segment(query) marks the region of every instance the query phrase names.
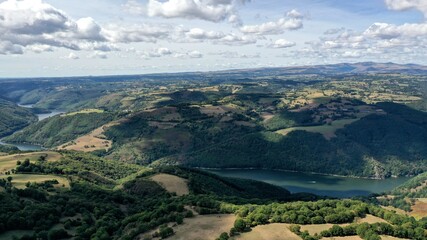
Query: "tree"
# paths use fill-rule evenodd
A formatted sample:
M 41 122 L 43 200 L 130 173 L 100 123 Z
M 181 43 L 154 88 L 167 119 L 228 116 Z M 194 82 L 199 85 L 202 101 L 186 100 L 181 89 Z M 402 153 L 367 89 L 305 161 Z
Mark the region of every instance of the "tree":
M 224 232 L 220 235 L 220 237 L 215 240 L 228 240 L 229 238 L 229 237 L 228 233 Z
M 234 227 L 237 231 L 242 232 L 244 232 L 246 228 L 246 224 L 244 220 L 240 218 L 239 218 L 237 219 L 236 219 L 234 223 Z
M 173 229 L 169 227 L 162 227 L 164 228 L 160 228 L 159 235 L 162 239 L 164 239 L 168 237 L 173 235 L 174 233 Z

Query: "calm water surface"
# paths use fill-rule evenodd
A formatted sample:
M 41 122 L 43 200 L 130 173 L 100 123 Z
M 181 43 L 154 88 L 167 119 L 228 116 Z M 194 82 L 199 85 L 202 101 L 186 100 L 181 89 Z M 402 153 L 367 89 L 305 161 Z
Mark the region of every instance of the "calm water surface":
M 286 188 L 293 193 L 304 192 L 327 196 L 343 198 L 357 196 L 366 196 L 373 193 L 379 193 L 391 190 L 410 179 L 405 177 L 404 177 L 379 180 L 351 178 L 304 173 L 267 170 L 210 170 L 208 171 L 222 176 L 249 179 L 261 181 Z
M 7 145 L 16 146 L 19 150 L 24 151 L 36 151 L 45 149 L 43 147 L 39 145 L 28 144 L 24 144 L 6 143 L 0 141 L 0 145 Z M 51 113 L 37 114 L 38 120 L 40 121 L 50 117 L 64 113 L 66 113 L 64 111 L 52 110 Z M 33 105 L 24 105 L 18 104 L 19 106 L 27 108 L 33 108 Z
M 24 151 L 37 151 L 45 149 L 43 147 L 39 145 L 27 144 L 17 144 L 9 143 L 5 143 L 1 141 L 0 140 L 0 145 L 5 145 L 16 146 L 19 150 Z

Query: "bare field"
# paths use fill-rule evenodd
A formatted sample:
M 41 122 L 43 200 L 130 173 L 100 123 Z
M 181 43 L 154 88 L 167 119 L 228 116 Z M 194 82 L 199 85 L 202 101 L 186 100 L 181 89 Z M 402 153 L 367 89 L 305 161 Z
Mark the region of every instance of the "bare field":
M 226 110 L 223 109 L 222 106 L 218 106 L 206 105 L 205 106 L 201 106 L 199 110 L 200 110 L 201 113 L 211 116 L 216 116 L 221 115 L 226 113 Z
M 366 217 L 362 218 L 359 218 L 355 220 L 355 223 L 367 223 L 371 224 L 375 223 L 379 223 L 384 222 L 382 223 L 387 223 L 387 221 L 381 218 L 368 214 L 367 213 Z
M 176 234 L 168 239 L 175 240 L 213 240 L 217 238 L 223 232 L 228 232 L 233 226 L 235 220 L 235 216 L 231 214 L 228 215 L 224 214 L 220 214 L 216 215 L 200 215 L 196 217 L 187 219 L 184 220 L 184 224 L 177 226 L 174 230 Z
M 187 180 L 184 179 L 173 175 L 167 174 L 158 174 L 152 177 L 151 178 L 151 179 L 159 184 L 169 192 L 178 194 L 177 195 L 177 196 L 181 196 L 189 194 L 189 188 L 188 190 Z
M 309 235 L 319 234 L 323 231 L 325 230 L 329 230 L 334 224 L 312 224 L 310 225 L 301 225 L 301 231 L 307 231 L 311 234 Z M 348 224 L 337 224 L 340 226 L 346 226 L 350 224 Z
M 382 235 L 381 235 L 381 239 L 384 240 L 408 240 L 410 239 L 398 238 L 390 236 Z
M 330 229 L 334 224 L 313 224 L 309 225 L 301 225 L 301 231 L 306 231 L 306 230 L 312 235 L 317 234 L 315 233 L 320 234 L 322 231 Z M 354 222 L 357 223 L 364 223 L 364 222 L 372 224 L 374 223 L 381 222 L 386 222 L 385 220 L 374 216 L 369 214 L 367 214 L 365 218 L 360 218 L 355 220 Z M 348 224 L 336 224 L 342 227 L 348 226 L 350 224 L 346 223 Z
M 334 237 L 326 238 L 322 238 L 322 240 L 361 240 L 363 239 L 358 236 L 347 236 L 345 237 Z
M 174 240 L 214 240 L 219 237 L 220 234 L 224 232 L 229 232 L 232 227 L 234 226 L 235 216 L 231 214 L 216 214 L 214 215 L 198 215 L 192 218 L 188 218 L 184 219 L 184 223 L 180 225 L 175 226 L 169 225 L 174 229 L 175 234 L 167 239 Z M 152 234 L 156 231 L 152 231 L 145 234 L 141 234 L 137 239 L 161 239 L 159 238 L 151 238 Z
M 57 161 L 61 158 L 61 154 L 60 154 L 56 152 L 52 152 L 46 151 L 48 152 L 41 152 L 25 153 L 9 155 L 4 156 L 0 156 L 0 175 L 4 172 L 9 171 L 16 168 L 18 160 L 22 162 L 26 159 L 28 159 L 31 161 L 35 161 L 41 156 L 46 156 L 46 160 L 52 162 Z
M 106 128 L 113 126 L 118 124 L 118 122 L 112 122 L 114 123 L 109 123 L 98 128 L 94 130 L 88 134 L 80 137 L 74 140 L 64 144 L 58 147 L 58 149 L 63 150 L 72 150 L 85 152 L 89 152 L 97 150 L 108 150 L 112 145 L 112 141 L 105 138 L 104 132 Z
M 427 216 L 427 202 L 423 200 L 424 201 L 421 201 L 417 199 L 415 202 L 415 204 L 411 207 L 412 211 L 411 210 L 410 215 L 416 218 L 422 218 Z
M 394 211 L 399 214 L 406 215 L 407 215 L 409 214 L 405 211 L 401 209 L 396 208 L 392 206 L 380 206 L 383 208 L 390 211 Z
M 97 109 L 85 109 L 75 112 L 73 112 L 61 115 L 62 116 L 71 116 L 79 114 L 83 114 L 96 113 L 103 113 L 104 111 L 105 110 Z
M 249 232 L 243 233 L 239 236 L 235 237 L 236 240 L 284 240 L 282 239 L 291 240 L 301 240 L 301 238 L 294 233 L 289 230 L 289 224 L 278 223 L 274 223 L 274 224 L 263 225 L 257 226 L 254 228 Z
M 27 187 L 24 185 L 28 182 L 34 182 L 39 183 L 50 180 L 56 179 L 59 183 L 54 187 L 63 187 L 68 188 L 70 187 L 69 182 L 66 178 L 60 176 L 52 175 L 46 175 L 26 174 L 14 174 L 9 176 L 13 177 L 12 178 L 12 185 L 17 188 L 23 189 Z M 6 176 L 3 177 L 6 178 Z

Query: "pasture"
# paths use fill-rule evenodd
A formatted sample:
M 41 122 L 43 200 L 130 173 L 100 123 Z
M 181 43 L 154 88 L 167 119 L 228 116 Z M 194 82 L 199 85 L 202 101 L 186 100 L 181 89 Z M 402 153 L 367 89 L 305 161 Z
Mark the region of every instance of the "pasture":
M 297 127 L 282 129 L 275 132 L 285 136 L 293 131 L 300 130 L 306 131 L 308 132 L 319 133 L 323 135 L 327 140 L 329 140 L 334 137 L 336 137 L 335 133 L 338 129 L 342 129 L 343 128 L 347 125 L 352 123 L 358 120 L 359 119 L 344 119 L 340 120 L 337 120 L 330 123 L 331 124 L 317 126 Z
M 261 225 L 257 226 L 254 228 L 249 232 L 242 233 L 242 234 L 234 238 L 237 240 L 284 240 L 282 239 L 291 240 L 301 240 L 301 238 L 294 233 L 289 230 L 289 224 L 277 223 L 273 223 L 275 224 Z
M 56 152 L 47 151 L 45 152 L 40 152 L 24 153 L 9 155 L 4 156 L 0 156 L 0 175 L 5 172 L 9 171 L 16 168 L 18 160 L 22 162 L 26 159 L 29 159 L 31 163 L 37 160 L 42 156 L 45 156 L 47 161 L 48 161 L 52 162 L 57 161 L 61 158 L 61 154 L 60 154 Z
M 189 194 L 189 189 L 187 184 L 187 180 L 184 179 L 173 175 L 165 174 L 156 174 L 155 176 L 151 177 L 151 179 L 160 185 L 169 192 L 172 193 L 176 193 L 177 196 L 181 196 Z
M 41 183 L 50 180 L 57 180 L 59 183 L 53 186 L 60 188 L 61 187 L 69 188 L 70 186 L 69 181 L 64 177 L 53 175 L 47 175 L 27 174 L 13 174 L 9 176 L 13 177 L 12 178 L 12 186 L 16 187 L 17 188 L 22 189 L 26 188 L 26 183 L 30 182 Z M 7 176 L 2 177 L 6 179 Z

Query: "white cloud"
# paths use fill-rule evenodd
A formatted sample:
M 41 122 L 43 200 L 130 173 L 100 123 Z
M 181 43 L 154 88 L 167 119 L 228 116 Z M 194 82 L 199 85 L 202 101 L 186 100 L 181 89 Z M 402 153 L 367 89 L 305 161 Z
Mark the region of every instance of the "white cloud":
M 175 53 L 174 56 L 175 58 L 179 58 L 183 59 L 188 58 L 202 58 L 203 56 L 204 55 L 200 52 L 196 50 L 192 51 L 191 51 L 183 53 Z
M 83 39 L 88 39 L 98 41 L 96 40 L 101 41 L 105 39 L 103 35 L 101 34 L 102 28 L 96 23 L 94 19 L 90 17 L 85 17 L 87 18 L 82 18 L 76 21 L 77 27 L 77 36 Z
M 172 54 L 173 53 L 170 49 L 163 47 L 148 51 L 144 51 L 139 54 L 145 59 L 156 58 L 167 56 Z
M 253 44 L 257 42 L 257 39 L 249 36 L 241 36 L 231 33 L 218 40 L 217 40 L 213 42 L 218 44 L 233 45 L 244 45 Z
M 324 35 L 332 35 L 340 33 L 344 31 L 346 29 L 342 28 L 331 28 L 333 29 L 329 29 L 324 32 Z
M 272 21 L 264 23 L 257 25 L 246 25 L 240 28 L 241 32 L 246 34 L 267 35 L 274 35 L 281 34 L 288 30 L 295 30 L 303 28 L 303 15 L 296 10 L 292 10 L 286 14 L 286 17 L 281 18 L 276 21 Z
M 273 43 L 269 45 L 269 47 L 276 48 L 289 48 L 294 46 L 297 44 L 294 42 L 292 42 L 285 39 L 279 39 L 277 40 Z
M 97 51 L 95 52 L 94 52 L 88 55 L 87 57 L 90 58 L 97 59 L 95 58 L 102 59 L 107 59 L 108 57 L 108 56 L 105 52 L 101 52 Z
M 7 54 L 23 54 L 23 50 L 22 46 L 17 45 L 12 43 L 8 41 L 0 41 L 0 54 L 4 55 Z
M 15 46 L 15 50 L 19 48 L 24 48 L 31 51 L 41 52 L 43 49 L 47 51 L 52 51 L 52 47 L 60 47 L 75 50 L 80 50 L 80 44 L 89 43 L 96 41 L 103 41 L 102 28 L 91 18 L 82 18 L 75 21 L 67 16 L 63 11 L 57 9 L 50 5 L 39 0 L 6 0 L 0 4 L 0 33 L 2 37 L 2 41 L 6 41 Z M 8 51 L 16 53 L 24 53 L 21 51 Z M 44 46 L 42 49 L 40 46 Z
M 342 57 L 347 58 L 357 58 L 361 57 L 361 56 L 360 52 L 354 51 L 345 51 L 342 55 Z
M 401 11 L 407 10 L 410 9 L 416 9 L 420 11 L 427 17 L 427 1 L 425 0 L 385 0 L 385 2 L 388 8 L 392 10 Z
M 165 1 L 153 0 L 148 0 L 147 11 L 149 16 L 157 16 L 167 18 L 176 18 L 199 19 L 215 22 L 220 22 L 235 14 L 237 5 L 241 4 L 246 2 L 246 0 L 169 0 Z
M 385 23 L 375 23 L 369 27 L 364 33 L 365 36 L 375 37 L 383 39 L 389 39 L 401 37 L 407 38 L 410 37 L 427 36 L 427 23 L 413 23 L 415 24 L 406 23 L 402 25 L 397 25 Z
M 132 14 L 140 15 L 144 15 L 147 11 L 146 7 L 138 2 L 137 0 L 129 0 L 124 4 L 122 5 L 123 9 L 127 12 L 131 13 Z
M 161 25 L 137 24 L 129 26 L 119 25 L 112 25 L 107 25 L 104 31 L 106 38 L 111 42 L 119 43 L 142 42 L 155 42 L 160 39 L 164 39 L 168 37 L 170 33 L 171 26 L 165 25 Z
M 216 55 L 221 56 L 226 59 L 238 58 L 245 59 L 255 58 L 259 58 L 261 57 L 260 53 L 252 54 L 247 54 L 241 53 L 234 51 L 218 51 L 220 52 L 214 52 L 209 54 L 212 55 Z
M 74 53 L 68 53 L 70 54 L 65 57 L 66 59 L 70 59 L 75 60 L 80 58 Z
M 210 31 L 206 31 L 202 29 L 198 28 L 191 28 L 186 34 L 187 37 L 194 39 L 204 40 L 205 39 L 220 39 L 226 36 L 221 32 Z

